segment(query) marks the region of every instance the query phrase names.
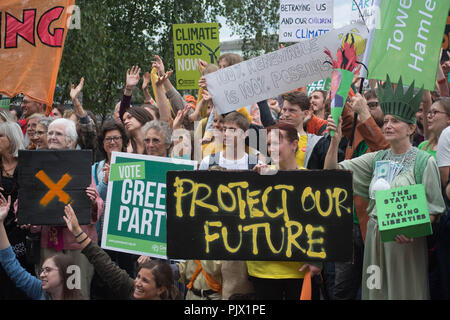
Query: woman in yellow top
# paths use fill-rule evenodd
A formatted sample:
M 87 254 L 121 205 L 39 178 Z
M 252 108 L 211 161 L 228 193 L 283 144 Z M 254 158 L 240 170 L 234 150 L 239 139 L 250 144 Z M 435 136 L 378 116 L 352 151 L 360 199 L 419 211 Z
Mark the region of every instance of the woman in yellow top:
M 258 300 L 299 300 L 304 276 L 307 269 L 309 268 L 312 277 L 321 273 L 320 264 L 312 264 L 300 262 L 255 261 L 248 261 L 247 266 L 250 279 L 254 286 L 256 298 Z M 268 128 L 268 148 L 271 158 L 275 165 L 280 170 L 299 170 L 296 160 L 296 153 L 298 146 L 298 136 L 296 128 L 289 124 L 285 123 L 279 123 Z M 256 165 L 254 169 L 262 174 L 271 169 L 268 165 Z M 274 135 L 279 134 L 277 143 Z

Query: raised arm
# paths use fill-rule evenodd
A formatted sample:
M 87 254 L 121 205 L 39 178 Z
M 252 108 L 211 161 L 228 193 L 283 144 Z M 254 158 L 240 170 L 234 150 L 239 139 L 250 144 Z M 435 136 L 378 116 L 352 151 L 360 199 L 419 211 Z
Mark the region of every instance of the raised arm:
M 141 69 L 137 66 L 132 66 L 132 68 L 127 70 L 126 77 L 126 84 L 120 106 L 119 112 L 119 116 L 122 121 L 123 117 L 126 111 L 130 108 L 131 104 L 131 100 L 132 92 L 134 88 L 138 83 L 140 79 L 140 75 Z
M 151 95 L 149 91 L 148 86 L 151 82 L 151 75 L 149 72 L 145 72 L 145 73 L 143 76 L 142 88 L 144 97 L 144 102 L 150 104 L 156 103 L 155 102 Z
M 19 288 L 27 294 L 32 299 L 42 299 L 44 296 L 40 280 L 33 276 L 22 267 L 17 259 L 15 254 L 10 244 L 4 225 L 4 221 L 8 214 L 11 203 L 11 198 L 9 195 L 7 201 L 0 192 L 0 264 L 6 273 L 15 284 L 17 288 Z
M 328 117 L 327 132 L 335 131 L 334 135 L 331 140 L 328 151 L 325 158 L 324 165 L 324 169 L 338 169 L 338 155 L 339 145 L 341 138 L 342 133 L 341 130 L 341 125 L 342 121 L 339 121 L 339 125 L 337 129 L 334 121 L 331 116 Z
M 156 91 L 155 94 L 157 97 L 157 103 L 159 110 L 160 116 L 160 120 L 163 121 L 170 123 L 171 119 L 171 114 L 169 102 L 165 96 L 165 93 L 163 85 L 165 81 L 169 78 L 173 71 L 169 71 L 162 75 L 163 76 L 158 76 L 158 80 L 156 81 L 155 86 Z
M 111 290 L 117 295 L 116 299 L 129 299 L 134 287 L 133 279 L 129 277 L 128 273 L 124 270 L 120 269 L 110 258 L 108 254 L 105 252 L 85 234 L 79 225 L 77 218 L 71 206 L 67 205 L 64 210 L 65 216 L 63 217 L 67 225 L 67 227 L 77 240 L 78 244 L 80 244 L 83 253 L 94 267 L 96 271 L 105 283 L 107 283 Z

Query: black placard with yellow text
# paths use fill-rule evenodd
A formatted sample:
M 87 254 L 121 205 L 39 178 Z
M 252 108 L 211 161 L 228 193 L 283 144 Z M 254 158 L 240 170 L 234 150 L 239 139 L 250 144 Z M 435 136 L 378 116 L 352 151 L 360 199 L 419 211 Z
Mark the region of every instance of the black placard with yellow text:
M 168 258 L 177 259 L 289 261 L 334 261 L 345 262 L 352 261 L 353 252 L 352 239 L 353 217 L 353 201 L 352 178 L 350 171 L 334 170 L 300 170 L 298 171 L 281 171 L 274 175 L 263 175 L 250 171 L 223 172 L 219 171 L 168 171 L 167 176 L 167 252 Z

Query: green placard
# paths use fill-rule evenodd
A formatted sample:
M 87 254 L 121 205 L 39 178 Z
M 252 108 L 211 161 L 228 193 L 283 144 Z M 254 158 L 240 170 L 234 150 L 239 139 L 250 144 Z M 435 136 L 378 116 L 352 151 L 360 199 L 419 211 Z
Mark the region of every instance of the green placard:
M 311 95 L 314 91 L 319 90 L 323 90 L 327 91 L 330 90 L 331 86 L 331 78 L 329 77 L 324 80 L 320 80 L 312 83 L 307 86 L 308 94 L 308 96 Z
M 102 247 L 106 249 L 161 258 L 166 258 L 166 172 L 176 170 L 195 170 L 197 166 L 196 162 L 188 160 L 157 157 L 123 153 L 113 152 L 111 162 L 111 169 L 106 204 L 102 240 Z M 123 178 L 128 174 L 128 178 Z
M 383 242 L 395 241 L 395 236 L 402 234 L 409 238 L 415 238 L 425 236 L 432 233 L 431 224 L 427 204 L 425 189 L 423 184 L 418 184 L 404 187 L 393 188 L 388 190 L 378 191 L 375 192 L 375 198 L 378 217 L 378 222 L 381 238 Z
M 368 79 L 386 80 L 386 74 L 396 84 L 401 76 L 404 84 L 410 84 L 415 80 L 415 87 L 420 89 L 423 85 L 425 90 L 434 91 L 438 61 L 442 44 L 442 39 L 450 6 L 450 1 L 412 0 L 408 1 L 381 1 L 379 16 L 381 20 L 381 27 L 376 29 L 368 66 Z
M 122 181 L 127 179 L 134 180 L 145 180 L 145 162 L 141 161 L 142 162 L 138 162 L 119 164 L 111 164 L 110 174 L 109 179 L 111 181 Z
M 177 89 L 181 90 L 198 89 L 198 81 L 201 76 L 198 67 L 198 59 L 202 59 L 208 63 L 216 64 L 220 54 L 219 23 L 199 23 L 197 24 L 173 24 L 173 30 L 175 65 L 177 84 Z

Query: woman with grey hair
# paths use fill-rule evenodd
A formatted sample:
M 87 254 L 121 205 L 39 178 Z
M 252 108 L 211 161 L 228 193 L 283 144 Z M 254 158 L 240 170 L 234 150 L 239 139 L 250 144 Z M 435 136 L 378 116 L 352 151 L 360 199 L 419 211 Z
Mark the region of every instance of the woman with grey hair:
M 144 136 L 145 154 L 150 155 L 164 157 L 168 157 L 170 148 L 172 144 L 172 130 L 170 126 L 165 122 L 157 120 L 152 120 L 144 125 L 142 128 L 142 132 Z
M 74 149 L 77 142 L 78 136 L 76 128 L 76 124 L 71 120 L 63 118 L 59 118 L 54 120 L 49 124 L 47 136 L 48 145 L 49 149 Z M 61 134 L 63 131 L 66 139 L 62 139 Z
M 15 202 L 18 196 L 18 173 L 17 169 L 18 161 L 18 154 L 20 149 L 25 149 L 23 134 L 19 124 L 8 121 L 0 123 L 0 164 L 1 168 L 0 183 L 0 192 L 6 198 L 11 197 L 11 203 Z M 35 272 L 32 264 L 27 263 L 26 258 L 26 238 L 28 231 L 18 228 L 13 207 L 12 205 L 4 222 L 4 226 L 12 247 L 21 265 L 31 273 Z M 4 270 L 0 266 L 0 300 L 13 299 L 27 299 L 22 291 L 16 287 Z
M 47 136 L 48 128 L 50 124 L 54 119 L 50 117 L 44 117 L 39 119 L 36 128 L 35 132 L 36 142 L 36 150 L 48 149 Z

